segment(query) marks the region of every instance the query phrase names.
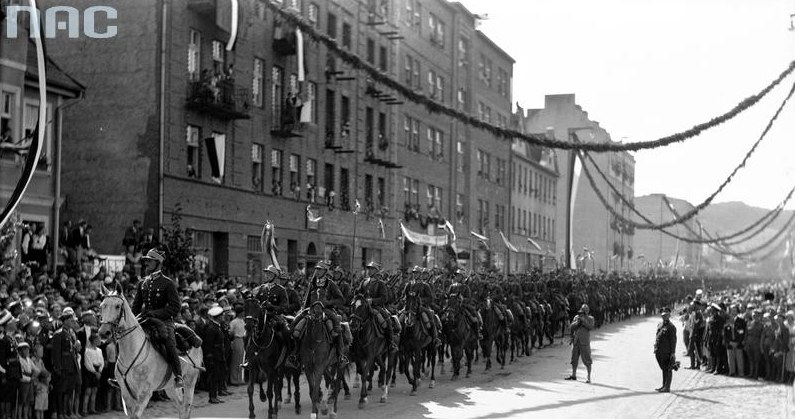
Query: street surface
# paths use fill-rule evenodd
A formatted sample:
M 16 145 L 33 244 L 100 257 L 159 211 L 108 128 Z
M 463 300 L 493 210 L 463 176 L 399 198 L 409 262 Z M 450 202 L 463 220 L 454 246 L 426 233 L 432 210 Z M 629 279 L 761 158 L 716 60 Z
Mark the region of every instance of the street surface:
M 682 369 L 674 373 L 671 394 L 660 394 L 653 390 L 661 384 L 661 374 L 652 352 L 658 316 L 604 326 L 591 334 L 594 364 L 591 384 L 586 384 L 584 366 L 580 366 L 577 383 L 563 380 L 570 372 L 570 352 L 565 340 L 559 339 L 554 346 L 539 350 L 502 370 L 497 369 L 483 374 L 483 361 L 473 365 L 473 377 L 451 383 L 448 360 L 446 375 L 437 375 L 436 388 L 428 389 L 429 380 L 424 379 L 416 397 L 409 396 L 410 389 L 403 375 L 398 377 L 396 388 L 390 389 L 388 403 L 379 404 L 380 390 L 371 391 L 364 411 L 357 409 L 358 389 L 352 389 L 351 401 L 340 398 L 339 418 L 374 418 L 483 419 L 544 417 L 567 418 L 680 418 L 684 417 L 765 418 L 792 417 L 793 395 L 791 387 L 709 374 Z M 197 394 L 193 418 L 248 418 L 248 402 L 244 387 L 230 387 L 234 395 L 223 398 L 225 403 L 217 405 L 208 404 L 206 392 Z M 305 381 L 302 385 L 302 415 L 296 417 L 292 404 L 279 410 L 280 418 L 309 417 L 310 407 Z M 153 403 L 146 411 L 147 418 L 175 417 L 175 410 L 170 402 Z M 678 323 L 678 356 L 684 367 L 690 364 L 681 354 L 684 349 L 681 339 L 681 327 Z M 258 419 L 266 417 L 267 404 L 260 403 L 255 392 Z

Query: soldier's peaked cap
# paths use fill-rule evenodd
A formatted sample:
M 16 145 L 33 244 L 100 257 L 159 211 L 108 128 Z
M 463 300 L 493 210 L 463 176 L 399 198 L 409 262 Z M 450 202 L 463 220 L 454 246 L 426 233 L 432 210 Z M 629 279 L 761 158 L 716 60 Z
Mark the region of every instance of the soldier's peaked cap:
M 147 254 L 142 258 L 145 259 L 149 259 L 157 261 L 161 263 L 165 260 L 165 256 L 163 252 L 159 251 L 156 249 L 152 249 L 147 252 Z
M 380 264 L 374 261 L 370 261 L 366 266 L 367 268 L 371 268 L 375 269 L 380 270 L 382 269 Z
M 322 260 L 324 261 L 320 261 L 316 264 L 315 269 L 319 269 L 328 270 L 330 269 L 330 264 L 328 261 Z
M 281 269 L 280 269 L 273 265 L 271 265 L 269 266 L 262 271 L 266 272 L 270 272 L 276 275 L 277 276 L 281 274 Z

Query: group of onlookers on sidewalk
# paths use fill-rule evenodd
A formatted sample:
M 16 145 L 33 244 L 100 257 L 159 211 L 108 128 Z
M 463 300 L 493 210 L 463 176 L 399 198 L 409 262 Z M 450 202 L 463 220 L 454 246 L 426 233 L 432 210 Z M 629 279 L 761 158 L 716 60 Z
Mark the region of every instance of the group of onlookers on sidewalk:
M 786 288 L 782 285 L 750 287 L 740 291 L 729 291 L 707 297 L 702 290 L 697 290 L 695 297 L 688 296 L 686 308 L 680 313 L 683 326 L 683 339 L 690 361 L 690 369 L 703 369 L 708 373 L 767 380 L 780 383 L 792 383 L 795 375 L 795 312 L 792 308 L 795 302 L 792 288 Z

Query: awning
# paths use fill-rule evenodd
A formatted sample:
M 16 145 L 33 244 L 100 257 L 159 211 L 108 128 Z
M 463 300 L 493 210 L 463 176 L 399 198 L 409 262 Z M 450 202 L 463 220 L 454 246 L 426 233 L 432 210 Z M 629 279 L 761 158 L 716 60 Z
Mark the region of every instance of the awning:
M 482 241 L 486 241 L 490 240 L 488 238 L 473 231 L 470 231 L 471 235 L 478 239 Z
M 514 245 L 509 242 L 501 230 L 500 229 L 499 233 L 505 245 L 509 250 L 513 252 L 518 253 L 519 251 Z
M 527 241 L 540 252 L 543 251 L 541 247 L 531 238 L 527 238 Z
M 414 232 L 408 229 L 400 221 L 400 225 L 403 236 L 406 240 L 418 245 L 429 246 L 446 246 L 448 243 L 448 235 L 437 236 Z

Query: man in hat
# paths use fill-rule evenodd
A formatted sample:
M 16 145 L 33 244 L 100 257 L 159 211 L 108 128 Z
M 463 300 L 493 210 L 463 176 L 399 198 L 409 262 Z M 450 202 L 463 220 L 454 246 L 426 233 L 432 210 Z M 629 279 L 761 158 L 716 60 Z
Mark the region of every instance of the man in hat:
M 18 359 L 18 343 L 15 338 L 15 320 L 10 311 L 4 309 L 0 309 L 0 388 L 4 389 L 0 393 L 0 414 L 3 418 L 7 417 L 11 417 L 16 399 L 16 389 L 21 378 L 21 368 Z
M 380 279 L 381 266 L 378 262 L 371 261 L 366 265 L 365 272 L 365 278 L 360 285 L 357 292 L 366 298 L 374 316 L 377 320 L 379 326 L 383 330 L 387 348 L 392 352 L 397 352 L 397 342 L 393 342 L 393 331 L 390 322 L 391 315 L 385 307 L 389 302 L 387 287 L 385 283 Z
M 135 299 L 131 307 L 134 314 L 144 319 L 149 319 L 156 330 L 158 335 L 164 337 L 164 342 L 167 353 L 165 357 L 172 369 L 176 388 L 184 388 L 181 365 L 176 347 L 176 342 L 174 332 L 174 319 L 179 313 L 181 306 L 176 282 L 161 273 L 161 269 L 166 254 L 153 248 L 142 258 L 147 276 L 137 284 Z
M 207 325 L 204 329 L 202 347 L 205 365 L 208 374 L 209 394 L 209 402 L 213 404 L 223 403 L 218 398 L 221 382 L 225 378 L 223 374 L 224 360 L 224 337 L 220 321 L 220 317 L 223 313 L 223 309 L 219 306 L 215 306 L 208 310 L 209 321 Z
M 587 304 L 583 304 L 570 325 L 571 335 L 570 345 L 572 346 L 571 362 L 572 368 L 572 374 L 565 380 L 576 380 L 576 374 L 580 357 L 586 367 L 587 373 L 586 383 L 590 383 L 592 362 L 590 340 L 590 331 L 595 327 L 595 319 L 589 315 L 590 311 Z
M 303 309 L 292 323 L 293 337 L 300 341 L 306 324 L 305 316 L 307 315 L 310 308 L 317 304 L 321 304 L 327 319 L 330 319 L 332 326 L 332 334 L 336 341 L 336 347 L 341 364 L 346 364 L 349 362 L 345 353 L 345 345 L 341 331 L 340 317 L 334 309 L 342 306 L 344 299 L 337 285 L 330 278 L 330 263 L 326 261 L 321 261 L 315 267 L 312 281 L 304 299 Z M 296 354 L 300 345 L 296 343 L 291 362 L 296 365 Z
M 78 344 L 74 337 L 74 332 L 79 326 L 75 313 L 71 307 L 66 307 L 59 318 L 62 325 L 55 333 L 52 338 L 51 358 L 56 406 L 59 418 L 72 417 L 76 415 L 78 410 L 76 401 L 75 392 L 79 391 L 79 376 L 80 372 Z
M 755 380 L 759 378 L 759 366 L 762 360 L 761 345 L 762 332 L 764 327 L 762 319 L 762 312 L 754 307 L 752 314 L 752 318 L 747 327 L 745 347 L 748 358 L 748 372 L 747 376 Z
M 464 269 L 458 268 L 455 272 L 452 279 L 452 283 L 447 291 L 448 299 L 459 299 L 461 306 L 466 314 L 468 320 L 473 329 L 477 331 L 478 335 L 478 340 L 482 340 L 482 333 L 481 329 L 483 324 L 481 315 L 476 309 L 473 303 L 471 290 L 468 285 L 464 283 L 465 273 Z
M 264 283 L 253 290 L 253 293 L 260 302 L 262 307 L 265 311 L 267 322 L 276 332 L 283 343 L 289 345 L 291 340 L 287 328 L 286 320 L 283 316 L 289 310 L 289 301 L 287 293 L 281 282 L 284 276 L 280 268 L 270 265 L 264 271 Z
M 703 356 L 703 341 L 705 330 L 705 322 L 702 311 L 702 305 L 700 301 L 694 299 L 690 305 L 691 312 L 687 320 L 691 329 L 690 338 L 688 344 L 688 354 L 690 358 L 690 365 L 689 369 L 700 369 Z
M 672 376 L 672 371 L 675 361 L 675 353 L 677 337 L 676 336 L 676 328 L 670 320 L 670 316 L 671 312 L 670 308 L 664 307 L 661 311 L 662 322 L 658 325 L 656 335 L 654 347 L 654 353 L 662 373 L 663 382 L 661 387 L 656 389 L 659 392 L 670 392 Z
M 430 273 L 426 269 L 415 266 L 412 270 L 409 276 L 409 280 L 404 289 L 404 294 L 407 307 L 410 301 L 416 301 L 418 313 L 416 313 L 421 319 L 425 328 L 431 335 L 436 346 L 438 346 L 440 342 L 436 325 L 434 313 L 432 309 L 432 305 L 435 299 L 432 289 L 426 281 L 430 278 Z

